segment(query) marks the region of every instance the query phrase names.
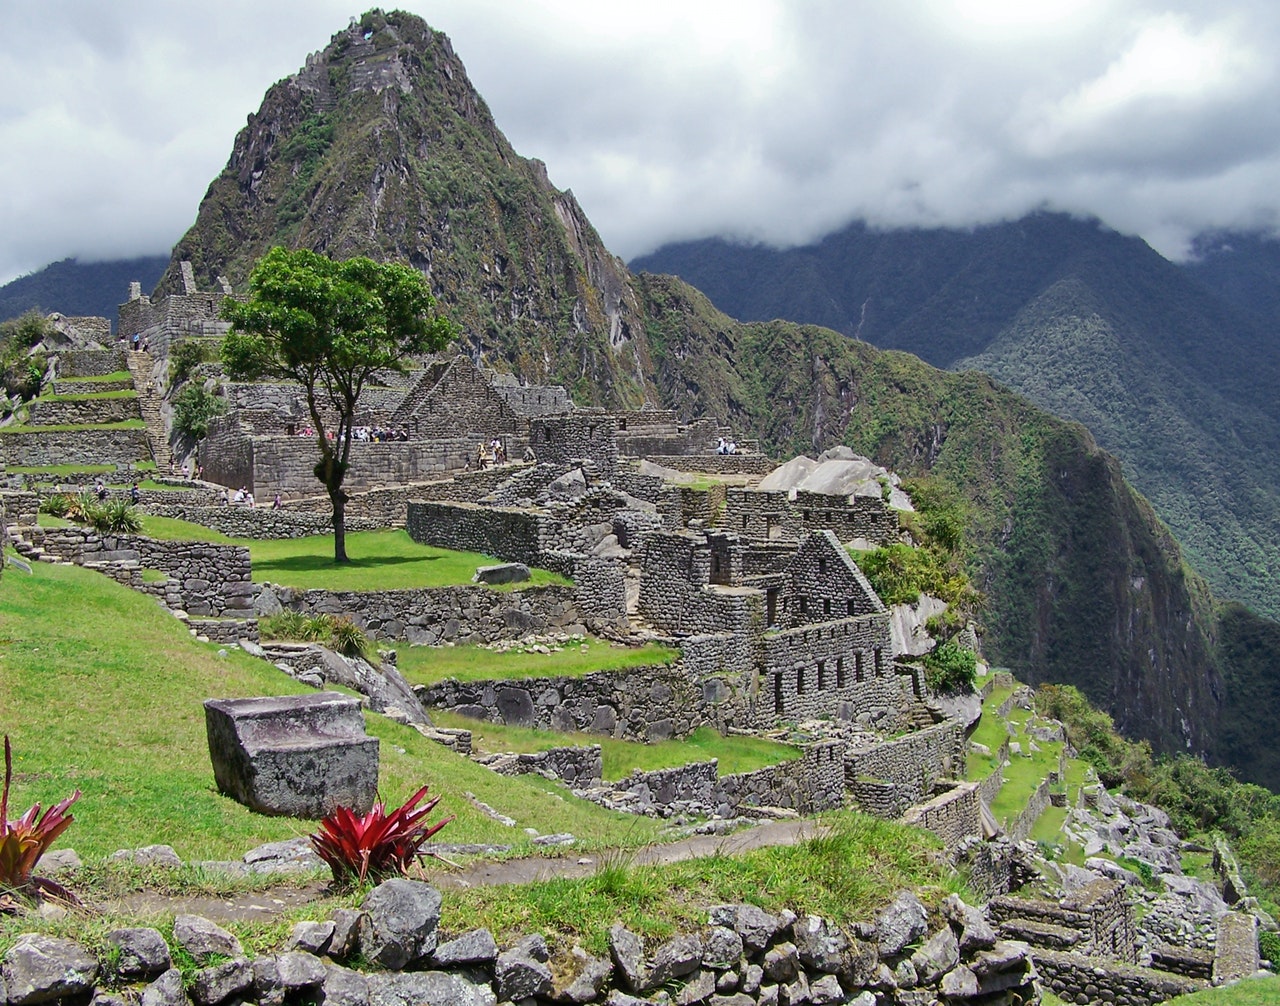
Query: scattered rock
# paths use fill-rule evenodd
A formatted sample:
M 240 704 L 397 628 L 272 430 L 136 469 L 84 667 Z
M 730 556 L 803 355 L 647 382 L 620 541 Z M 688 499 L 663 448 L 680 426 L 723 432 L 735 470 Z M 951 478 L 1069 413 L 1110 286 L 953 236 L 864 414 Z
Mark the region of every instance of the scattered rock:
M 243 957 L 243 950 L 237 938 L 229 932 L 206 918 L 194 915 L 185 914 L 175 917 L 173 932 L 174 939 L 181 946 L 198 962 L 214 955 L 229 957 Z
M 425 958 L 435 950 L 441 902 L 440 892 L 425 883 L 401 879 L 391 879 L 377 886 L 365 899 L 359 924 L 359 946 L 367 960 L 389 969 L 404 968 Z
M 133 979 L 158 975 L 168 970 L 172 965 L 169 949 L 161 933 L 153 928 L 142 927 L 111 930 L 107 935 L 107 941 L 120 950 L 115 969 L 120 976 Z

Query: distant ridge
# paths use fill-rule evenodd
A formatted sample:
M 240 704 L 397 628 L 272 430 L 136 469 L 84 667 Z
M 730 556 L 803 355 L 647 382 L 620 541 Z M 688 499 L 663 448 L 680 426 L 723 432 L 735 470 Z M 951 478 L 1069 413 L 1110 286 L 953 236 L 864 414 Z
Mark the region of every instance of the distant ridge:
M 74 258 L 63 259 L 0 287 L 0 320 L 16 317 L 31 309 L 74 316 L 98 316 L 108 318 L 114 326 L 118 306 L 128 299 L 129 282 L 138 280 L 146 291 L 158 281 L 168 262 L 167 256 L 144 256 L 135 258 L 83 263 Z

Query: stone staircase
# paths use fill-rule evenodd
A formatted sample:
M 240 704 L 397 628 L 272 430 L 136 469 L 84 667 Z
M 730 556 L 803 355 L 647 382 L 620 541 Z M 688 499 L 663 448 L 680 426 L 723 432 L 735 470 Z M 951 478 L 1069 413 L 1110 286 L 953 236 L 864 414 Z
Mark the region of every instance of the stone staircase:
M 131 351 L 126 354 L 128 368 L 133 377 L 133 384 L 138 396 L 138 403 L 146 429 L 146 439 L 158 472 L 169 472 L 174 459 L 169 446 L 168 432 L 160 411 L 161 396 L 152 379 L 153 369 L 153 359 L 150 353 L 143 351 Z

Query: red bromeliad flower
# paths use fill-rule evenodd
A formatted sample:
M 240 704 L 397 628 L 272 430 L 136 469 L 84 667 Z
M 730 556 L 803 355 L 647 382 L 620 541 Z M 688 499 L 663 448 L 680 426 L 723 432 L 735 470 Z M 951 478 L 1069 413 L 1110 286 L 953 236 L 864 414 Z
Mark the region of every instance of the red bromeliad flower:
M 436 805 L 441 797 L 435 797 L 421 807 L 416 807 L 427 793 L 430 786 L 424 785 L 400 807 L 387 814 L 383 802 L 375 803 L 367 815 L 356 815 L 350 808 L 340 807 L 321 821 L 319 831 L 309 837 L 315 852 L 331 867 L 335 881 L 341 883 L 353 878 L 360 883 L 371 877 L 377 879 L 393 874 L 404 874 L 420 853 L 421 845 L 454 819 L 452 815 L 432 825 L 422 820 Z
M 56 839 L 75 820 L 66 810 L 82 795 L 78 789 L 72 795 L 41 813 L 40 803 L 36 803 L 15 821 L 8 820 L 8 806 L 12 776 L 12 759 L 10 741 L 7 734 L 4 739 L 5 773 L 3 790 L 0 794 L 0 894 L 46 893 L 68 900 L 76 900 L 62 886 L 46 878 L 33 876 L 33 872 L 39 860 Z

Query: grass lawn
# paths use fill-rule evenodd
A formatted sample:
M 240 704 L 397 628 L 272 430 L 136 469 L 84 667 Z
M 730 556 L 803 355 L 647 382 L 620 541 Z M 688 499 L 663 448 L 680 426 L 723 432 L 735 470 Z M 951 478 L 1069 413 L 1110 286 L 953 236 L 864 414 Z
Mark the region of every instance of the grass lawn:
M 580 676 L 597 671 L 622 669 L 670 663 L 679 657 L 678 651 L 655 643 L 648 643 L 641 647 L 629 647 L 596 638 L 589 638 L 581 644 L 569 643 L 560 651 L 546 654 L 514 651 L 500 652 L 475 645 L 447 646 L 402 646 L 397 649 L 397 667 L 412 684 L 430 684 L 451 678 L 463 681 L 543 677 Z
M 1270 977 L 1246 979 L 1234 985 L 1204 990 L 1187 996 L 1182 996 L 1167 1001 L 1166 1006 L 1273 1006 L 1280 1001 L 1280 977 Z
M 650 771 L 718 758 L 719 775 L 747 772 L 799 757 L 800 752 L 792 746 L 760 738 L 735 735 L 723 736 L 710 727 L 700 727 L 686 741 L 673 740 L 648 744 L 585 733 L 565 733 L 496 724 L 438 710 L 431 710 L 432 720 L 442 726 L 465 728 L 471 731 L 475 749 L 486 753 L 509 752 L 532 753 L 558 747 L 601 745 L 604 776 L 607 781 L 621 780 L 635 770 Z
M 234 648 L 219 659 L 216 645 L 200 644 L 153 600 L 83 568 L 36 564 L 31 576 L 12 569 L 0 580 L 0 721 L 13 740 L 15 776 L 12 817 L 36 800 L 48 806 L 79 788 L 84 794 L 74 807 L 75 823 L 56 844 L 76 849 L 86 859 L 152 843 L 172 844 L 183 859 L 235 859 L 255 845 L 308 832 L 312 823 L 256 814 L 216 792 L 207 749 L 202 702 L 206 698 L 298 693 L 307 690 L 271 666 Z M 425 782 L 444 795 L 439 810 L 459 817 L 441 835 L 441 841 L 508 843 L 528 849 L 525 827 L 576 834 L 584 846 L 644 844 L 655 836 L 657 822 L 616 814 L 569 796 L 561 786 L 535 776 L 505 779 L 387 719 L 370 713 L 367 729 L 381 740 L 381 793 L 396 804 Z M 468 792 L 518 821 L 519 828 L 507 828 L 478 811 L 462 794 Z
M 58 378 L 60 384 L 64 381 L 70 383 L 96 383 L 132 380 L 132 373 L 126 369 L 101 376 L 80 377 L 70 378 Z
M 471 926 L 487 926 L 503 946 L 525 932 L 544 932 L 555 953 L 562 954 L 577 941 L 589 952 L 608 956 L 608 929 L 617 920 L 650 941 L 704 926 L 707 906 L 722 903 L 751 903 L 773 913 L 787 907 L 799 913 L 816 913 L 841 925 L 874 918 L 900 888 L 913 888 L 925 903 L 938 903 L 953 890 L 971 901 L 958 877 L 937 861 L 941 843 L 933 834 L 847 811 L 824 816 L 829 833 L 796 846 L 767 848 L 734 856 L 721 855 L 657 867 L 636 867 L 623 856 L 607 862 L 592 876 L 576 880 L 556 879 L 525 886 L 504 885 L 445 892 L 440 923 L 450 935 Z
M 115 465 L 68 465 L 38 466 L 20 466 L 14 465 L 6 466 L 6 472 L 13 474 L 25 474 L 49 476 L 53 478 L 75 474 L 115 474 L 117 470 Z
M 403 529 L 353 532 L 346 535 L 347 552 L 352 561 L 339 567 L 333 563 L 333 534 L 281 540 L 236 540 L 195 523 L 143 514 L 143 534 L 157 539 L 209 541 L 242 545 L 250 549 L 255 581 L 304 588 L 362 591 L 417 588 L 469 584 L 477 566 L 494 564 L 500 560 L 476 553 L 447 550 L 415 543 Z M 569 585 L 570 581 L 550 571 L 534 569 L 529 582 L 488 588 L 502 591 L 551 584 Z

